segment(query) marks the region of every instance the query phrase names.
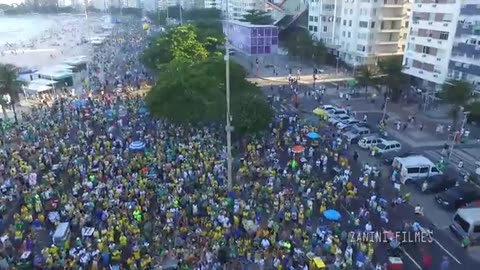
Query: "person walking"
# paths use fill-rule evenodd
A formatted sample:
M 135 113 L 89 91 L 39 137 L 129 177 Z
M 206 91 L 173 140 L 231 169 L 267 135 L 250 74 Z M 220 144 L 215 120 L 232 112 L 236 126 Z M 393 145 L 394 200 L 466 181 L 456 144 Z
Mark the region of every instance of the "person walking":
M 440 266 L 440 270 L 449 270 L 450 262 L 447 256 L 444 256 Z

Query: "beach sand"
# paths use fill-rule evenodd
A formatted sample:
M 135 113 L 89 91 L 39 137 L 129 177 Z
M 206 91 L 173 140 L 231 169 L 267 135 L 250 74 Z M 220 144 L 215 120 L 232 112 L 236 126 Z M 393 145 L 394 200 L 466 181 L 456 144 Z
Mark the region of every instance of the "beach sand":
M 99 18 L 89 18 L 88 24 L 85 18 L 81 17 L 66 17 L 58 20 L 58 24 L 40 34 L 38 38 L 16 44 L 4 46 L 0 47 L 0 63 L 9 63 L 21 67 L 40 69 L 63 63 L 66 59 L 83 55 L 89 57 L 91 56 L 91 46 L 88 41 L 91 37 L 95 36 L 95 29 L 99 29 L 101 24 Z

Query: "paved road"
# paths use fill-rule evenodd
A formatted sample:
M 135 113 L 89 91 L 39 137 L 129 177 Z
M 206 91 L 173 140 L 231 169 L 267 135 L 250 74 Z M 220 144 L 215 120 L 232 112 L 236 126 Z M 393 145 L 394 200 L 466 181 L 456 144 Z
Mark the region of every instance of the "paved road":
M 419 220 L 423 224 L 430 224 L 431 228 L 434 228 L 433 242 L 430 244 L 405 244 L 402 259 L 406 270 L 422 269 L 422 257 L 420 249 L 425 249 L 433 255 L 433 269 L 439 269 L 441 262 L 445 256 L 450 260 L 451 266 L 448 270 L 457 269 L 479 269 L 480 263 L 471 258 L 476 254 L 469 254 L 460 246 L 460 242 L 451 233 L 448 228 L 452 214 L 438 208 L 434 200 L 432 195 L 424 195 L 416 191 L 410 186 L 402 188 L 404 192 L 412 192 L 411 204 L 414 205 L 418 202 L 425 208 L 426 216 L 420 217 L 413 215 L 413 208 L 411 205 L 405 206 L 407 209 L 396 210 L 395 215 L 391 217 L 391 223 L 401 225 L 403 221 L 410 221 Z M 283 102 L 275 103 L 274 107 L 281 113 L 300 112 L 309 112 L 318 105 L 318 102 L 311 101 L 302 102 L 300 106 L 300 110 L 296 110 L 290 100 L 290 93 L 274 89 L 273 92 L 268 86 L 264 90 L 269 94 L 279 95 L 283 98 Z M 360 154 L 360 160 L 373 164 L 381 164 L 380 160 L 370 157 L 367 152 L 358 150 Z M 381 111 L 366 112 L 370 123 L 375 123 L 383 116 Z M 427 146 L 418 150 L 428 153 L 440 151 L 436 146 Z M 384 177 L 382 185 L 391 191 L 391 186 L 388 182 L 387 177 Z M 383 175 L 388 175 L 388 167 L 382 166 Z M 324 103 L 329 103 L 330 98 L 326 95 Z M 344 209 L 345 214 L 349 209 Z M 385 250 L 389 248 L 385 244 Z M 378 254 L 381 256 L 386 254 Z

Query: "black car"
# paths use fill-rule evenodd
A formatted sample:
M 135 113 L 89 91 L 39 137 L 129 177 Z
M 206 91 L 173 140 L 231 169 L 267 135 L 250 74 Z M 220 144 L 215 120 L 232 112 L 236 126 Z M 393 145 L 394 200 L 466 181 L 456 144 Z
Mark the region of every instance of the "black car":
M 399 157 L 402 158 L 415 155 L 419 155 L 418 153 L 407 151 L 408 152 L 396 153 L 398 152 L 387 153 L 383 155 L 383 160 L 386 165 L 390 165 L 392 164 L 395 157 Z
M 416 186 L 421 192 L 426 193 L 438 193 L 449 189 L 455 186 L 457 182 L 458 178 L 453 177 L 455 176 L 445 175 L 435 175 L 437 176 L 433 176 L 419 179 L 414 182 Z
M 441 207 L 452 210 L 455 210 L 464 206 L 469 203 L 480 199 L 480 190 L 474 185 L 470 183 L 462 183 L 459 185 L 442 192 L 435 195 L 435 200 Z

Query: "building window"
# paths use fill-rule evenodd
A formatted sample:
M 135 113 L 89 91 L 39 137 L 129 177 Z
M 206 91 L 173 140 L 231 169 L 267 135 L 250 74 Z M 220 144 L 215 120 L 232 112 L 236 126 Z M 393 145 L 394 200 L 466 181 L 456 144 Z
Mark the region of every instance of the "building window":
M 309 27 L 309 31 L 313 31 L 313 26 L 311 25 L 309 25 L 308 29 Z
M 314 32 L 317 32 L 318 30 L 317 26 L 314 26 L 313 29 Z
M 405 24 L 405 28 L 408 28 L 409 26 L 409 21 L 406 21 Z
M 351 38 L 351 32 L 348 32 L 348 36 L 346 37 Z
M 363 45 L 357 45 L 357 51 L 359 51 L 364 52 L 365 50 L 365 46 Z
M 449 34 L 448 32 L 441 32 L 439 36 L 440 39 L 443 40 L 448 40 Z
M 323 32 L 328 32 L 328 30 L 327 26 L 324 26 L 323 28 Z
M 343 21 L 343 25 L 346 26 L 346 22 L 348 21 L 344 20 Z
M 343 38 L 344 37 L 346 36 L 346 32 L 344 30 L 342 33 Z
M 362 28 L 367 28 L 368 26 L 368 22 L 364 21 L 360 21 L 359 23 L 359 27 Z
M 344 14 L 347 15 L 348 14 L 348 10 L 345 8 L 344 10 Z
M 314 16 L 314 22 L 318 22 L 318 16 Z
M 349 20 L 349 27 L 353 26 L 352 25 L 352 20 Z
M 375 28 L 375 22 L 371 22 L 371 27 L 372 29 Z
M 353 13 L 353 9 L 350 9 L 350 15 L 354 14 Z
M 313 16 L 309 16 L 309 21 L 313 21 Z
M 422 51 L 422 53 L 427 54 L 431 53 L 430 52 L 430 47 L 426 46 L 423 46 Z
M 326 16 L 322 16 L 322 22 L 325 22 L 326 20 Z
M 376 16 L 376 8 L 373 8 L 372 11 L 372 16 Z

